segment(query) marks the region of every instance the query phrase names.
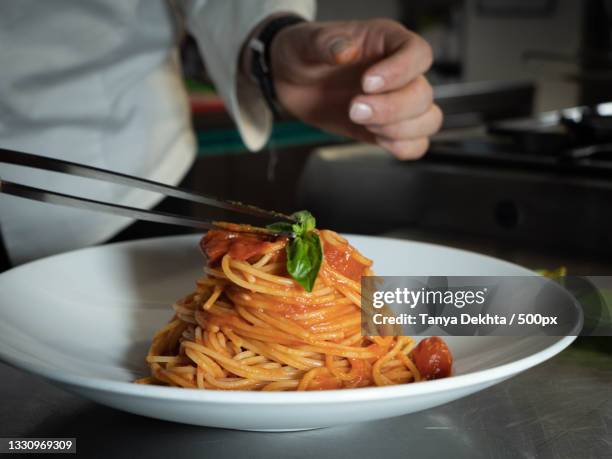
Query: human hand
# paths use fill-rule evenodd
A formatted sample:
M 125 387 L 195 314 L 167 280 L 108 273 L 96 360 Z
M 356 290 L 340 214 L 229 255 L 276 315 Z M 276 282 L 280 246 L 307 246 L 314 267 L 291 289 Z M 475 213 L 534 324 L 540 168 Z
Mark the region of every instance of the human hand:
M 307 123 L 327 131 L 371 143 L 376 143 L 401 159 L 417 159 L 428 150 L 430 136 L 440 129 L 443 113 L 433 102 L 433 90 L 423 74 L 428 70 L 432 62 L 431 48 L 423 39 L 396 22 L 384 19 L 364 21 L 338 22 L 308 22 L 286 27 L 273 40 L 270 51 L 272 72 L 278 100 L 288 112 Z

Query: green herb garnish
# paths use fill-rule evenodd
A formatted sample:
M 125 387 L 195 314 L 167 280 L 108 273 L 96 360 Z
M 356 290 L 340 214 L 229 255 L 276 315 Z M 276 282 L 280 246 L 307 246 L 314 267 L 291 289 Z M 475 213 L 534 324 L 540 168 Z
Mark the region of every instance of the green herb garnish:
M 311 292 L 318 274 L 322 262 L 323 254 L 321 243 L 318 235 L 314 230 L 316 226 L 315 218 L 307 211 L 298 211 L 291 216 L 297 220 L 295 224 L 281 222 L 268 225 L 268 228 L 276 231 L 293 232 L 294 238 L 286 245 L 286 255 L 287 259 L 286 266 L 288 272 L 306 291 Z

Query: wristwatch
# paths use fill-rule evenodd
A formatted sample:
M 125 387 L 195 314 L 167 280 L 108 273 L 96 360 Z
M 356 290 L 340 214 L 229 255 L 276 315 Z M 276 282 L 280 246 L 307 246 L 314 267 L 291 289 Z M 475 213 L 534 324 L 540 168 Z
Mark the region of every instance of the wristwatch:
M 278 117 L 279 109 L 270 62 L 271 62 L 270 50 L 272 41 L 279 32 L 286 27 L 306 21 L 302 17 L 294 15 L 287 15 L 275 18 L 268 22 L 258 34 L 249 41 L 248 46 L 251 53 L 251 79 L 258 84 L 263 96 L 274 115 Z

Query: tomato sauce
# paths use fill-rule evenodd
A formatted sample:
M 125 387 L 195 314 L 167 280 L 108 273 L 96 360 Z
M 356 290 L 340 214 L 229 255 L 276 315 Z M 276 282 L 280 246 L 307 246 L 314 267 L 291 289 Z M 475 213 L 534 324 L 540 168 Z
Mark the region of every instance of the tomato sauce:
M 366 367 L 366 363 L 363 359 L 349 358 L 349 361 L 351 365 L 351 369 L 349 375 L 351 376 L 350 385 L 353 387 L 358 387 L 369 384 L 368 377 L 371 370 L 371 366 Z
M 440 337 L 431 337 L 423 340 L 412 350 L 411 354 L 414 362 L 422 377 L 428 380 L 442 378 L 450 376 L 452 365 L 452 356 L 445 342 Z
M 229 254 L 231 258 L 241 261 L 247 260 L 252 257 L 260 254 L 272 245 L 267 236 L 256 234 L 214 229 L 207 232 L 200 242 L 201 249 L 207 256 L 211 265 L 215 263 L 222 258 L 225 254 Z
M 338 247 L 324 240 L 323 247 L 324 255 L 326 262 L 330 265 L 332 269 L 338 272 L 344 276 L 354 281 L 359 282 L 366 267 L 361 263 L 352 257 L 352 249 L 348 244 L 342 247 Z
M 342 383 L 338 378 L 333 375 L 329 374 L 317 374 L 309 384 L 308 390 L 329 390 L 338 389 L 342 388 Z

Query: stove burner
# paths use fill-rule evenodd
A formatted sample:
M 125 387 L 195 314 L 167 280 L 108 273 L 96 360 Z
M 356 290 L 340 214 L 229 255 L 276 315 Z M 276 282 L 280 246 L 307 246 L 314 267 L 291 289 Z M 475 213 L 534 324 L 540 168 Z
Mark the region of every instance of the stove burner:
M 543 113 L 535 117 L 495 122 L 488 125 L 486 135 L 459 136 L 442 141 L 433 142 L 429 159 L 434 161 L 438 159 L 490 163 L 498 166 L 535 168 L 559 172 L 581 174 L 604 174 L 609 177 L 612 172 L 612 102 L 593 106 L 571 108 L 554 112 Z

